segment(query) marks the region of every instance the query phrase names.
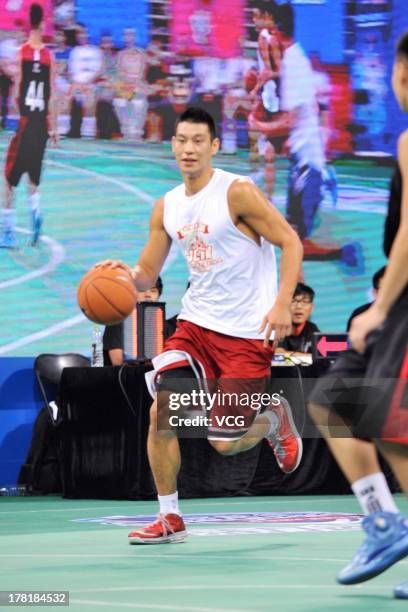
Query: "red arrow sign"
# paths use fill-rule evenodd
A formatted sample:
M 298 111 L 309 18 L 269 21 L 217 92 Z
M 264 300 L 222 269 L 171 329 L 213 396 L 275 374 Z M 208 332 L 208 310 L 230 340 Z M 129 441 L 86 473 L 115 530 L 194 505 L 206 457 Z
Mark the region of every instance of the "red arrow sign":
M 332 352 L 334 351 L 338 352 L 347 350 L 348 346 L 347 341 L 327 341 L 326 336 L 322 336 L 317 345 L 318 351 L 325 357 L 327 357 L 328 352 Z

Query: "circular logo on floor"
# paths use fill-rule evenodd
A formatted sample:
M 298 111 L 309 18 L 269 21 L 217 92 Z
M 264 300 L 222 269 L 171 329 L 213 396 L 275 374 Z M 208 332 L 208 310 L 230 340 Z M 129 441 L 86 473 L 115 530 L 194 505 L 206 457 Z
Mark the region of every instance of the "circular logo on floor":
M 243 513 L 206 513 L 182 514 L 191 535 L 202 536 L 241 535 L 250 535 L 274 533 L 309 532 L 324 532 L 344 530 L 356 530 L 360 528 L 360 522 L 363 517 L 359 514 L 334 512 L 330 513 L 324 512 L 247 512 Z M 156 515 L 141 515 L 127 516 L 120 515 L 89 518 L 73 519 L 74 522 L 97 523 L 104 525 L 115 525 L 134 528 L 145 525 L 155 520 Z M 210 526 L 204 529 L 202 525 Z

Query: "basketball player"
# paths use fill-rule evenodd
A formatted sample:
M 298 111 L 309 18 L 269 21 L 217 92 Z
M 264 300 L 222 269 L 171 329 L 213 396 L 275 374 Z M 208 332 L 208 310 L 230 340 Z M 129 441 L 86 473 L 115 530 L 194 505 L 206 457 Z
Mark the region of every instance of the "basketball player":
M 350 338 L 354 349 L 341 356 L 326 377 L 320 379 L 312 395 L 311 414 L 327 441 L 339 465 L 350 482 L 353 490 L 366 516 L 362 524 L 367 538 L 352 560 L 337 576 L 340 584 L 354 584 L 374 577 L 408 554 L 408 520 L 398 511 L 380 468 L 372 439 L 391 467 L 404 492 L 408 495 L 408 413 L 407 409 L 408 369 L 408 129 L 400 136 L 398 146 L 398 164 L 392 181 L 384 239 L 384 249 L 389 261 L 375 301 L 367 310 L 352 320 Z M 396 59 L 393 67 L 392 86 L 399 104 L 404 112 L 408 112 L 408 31 L 398 42 Z M 396 587 L 394 593 L 397 598 L 408 598 L 408 581 Z M 341 437 L 334 437 L 337 428 Z M 350 379 L 355 379 L 355 385 L 350 385 Z
M 336 246 L 323 246 L 313 241 L 310 237 L 314 229 L 316 216 L 322 200 L 323 173 L 325 166 L 325 160 L 312 66 L 302 47 L 294 38 L 295 23 L 293 5 L 286 3 L 273 8 L 278 29 L 283 53 L 280 69 L 280 113 L 265 120 L 259 119 L 254 112 L 248 118 L 249 127 L 265 134 L 268 138 L 281 137 L 288 133 L 289 167 L 288 194 L 286 216 L 291 225 L 296 228 L 303 244 L 305 260 L 339 260 L 354 273 L 362 268 L 363 262 L 360 244 L 356 242 L 346 244 L 342 247 Z
M 250 180 L 212 167 L 212 159 L 221 144 L 216 136 L 214 120 L 205 110 L 190 107 L 179 117 L 172 141 L 172 148 L 184 181 L 156 203 L 151 218 L 149 239 L 133 271 L 137 289 L 142 291 L 154 285 L 174 241 L 179 246 L 188 264 L 190 286 L 183 299 L 176 332 L 167 340 L 163 353 L 154 359 L 154 370 L 150 388 L 158 390 L 151 411 L 151 422 L 148 439 L 148 452 L 160 503 L 160 515 L 156 522 L 129 535 L 130 544 L 180 541 L 186 536 L 186 529 L 178 507 L 177 476 L 180 465 L 180 450 L 175 432 L 164 427 L 168 414 L 167 393 L 178 390 L 180 379 L 186 379 L 190 386 L 217 379 L 222 391 L 232 391 L 263 392 L 268 379 L 274 346 L 291 330 L 290 305 L 300 270 L 302 250 L 297 234 Z M 220 404 L 214 404 L 208 426 L 209 443 L 222 455 L 232 455 L 250 449 L 266 436 L 282 470 L 288 473 L 296 469 L 301 459 L 302 443 L 293 421 L 289 405 L 283 398 L 276 405 L 269 404 L 262 415 L 249 406 L 233 405 L 230 413 Z M 276 287 L 276 266 L 272 244 L 282 249 L 279 292 Z M 274 331 L 273 344 L 269 340 Z M 113 266 L 125 264 L 110 262 Z
M 48 137 L 52 138 L 53 143 L 57 145 L 56 116 L 53 99 L 54 66 L 50 51 L 44 46 L 42 38 L 43 24 L 43 8 L 37 4 L 32 4 L 30 8 L 30 23 L 31 29 L 28 40 L 21 48 L 18 57 L 19 73 L 16 81 L 17 101 L 20 114 L 20 119 L 17 131 L 10 143 L 6 157 L 5 176 L 6 180 L 5 189 L 6 194 L 3 212 L 3 235 L 0 241 L 0 247 L 12 248 L 16 245 L 14 215 L 12 204 L 13 189 L 19 184 L 21 176 L 27 172 L 29 180 L 29 199 L 32 221 L 32 246 L 37 245 L 43 221 L 40 209 L 40 196 L 38 188 L 40 183 L 43 158 Z
M 265 121 L 273 119 L 280 111 L 279 88 L 279 79 L 281 59 L 282 56 L 279 43 L 279 38 L 274 19 L 276 11 L 276 3 L 272 0 L 256 0 L 253 10 L 253 21 L 257 29 L 259 29 L 257 54 L 259 71 L 257 81 L 254 88 L 250 93 L 251 98 L 255 96 L 255 107 L 252 112 L 257 115 L 261 112 Z M 258 152 L 264 159 L 265 166 L 264 171 L 265 191 L 270 199 L 273 194 L 275 183 L 275 162 L 276 152 L 280 152 L 287 138 L 287 133 L 283 136 L 275 136 L 269 137 L 262 133 L 258 138 Z

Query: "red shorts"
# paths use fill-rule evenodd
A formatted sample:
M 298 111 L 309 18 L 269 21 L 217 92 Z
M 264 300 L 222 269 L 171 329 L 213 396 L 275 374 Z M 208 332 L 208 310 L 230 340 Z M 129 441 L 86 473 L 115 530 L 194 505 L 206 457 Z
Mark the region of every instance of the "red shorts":
M 262 340 L 233 337 L 203 328 L 189 321 L 179 320 L 176 331 L 165 343 L 164 352 L 175 350 L 184 351 L 203 365 L 209 390 L 217 396 L 208 415 L 208 430 L 210 438 L 226 439 L 230 440 L 242 437 L 250 427 L 263 404 L 259 396 L 264 394 L 264 401 L 266 406 L 267 383 L 270 377 L 273 350 L 272 346 L 265 348 Z M 163 368 L 159 372 L 189 366 L 188 361 L 179 361 Z

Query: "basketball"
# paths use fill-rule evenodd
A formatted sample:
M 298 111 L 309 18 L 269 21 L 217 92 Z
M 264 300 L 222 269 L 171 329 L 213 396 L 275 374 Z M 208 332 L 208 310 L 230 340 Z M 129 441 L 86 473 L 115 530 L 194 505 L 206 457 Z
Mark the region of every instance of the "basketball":
M 77 298 L 79 306 L 87 318 L 96 323 L 106 325 L 112 325 L 123 321 L 133 310 L 135 306 L 137 297 L 137 291 L 134 285 L 132 277 L 127 271 L 120 267 L 112 268 L 106 265 L 91 269 L 88 273 L 83 276 L 78 287 Z

